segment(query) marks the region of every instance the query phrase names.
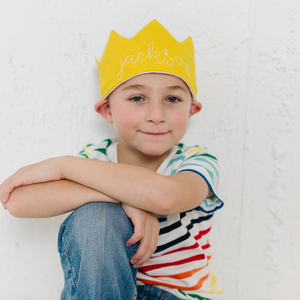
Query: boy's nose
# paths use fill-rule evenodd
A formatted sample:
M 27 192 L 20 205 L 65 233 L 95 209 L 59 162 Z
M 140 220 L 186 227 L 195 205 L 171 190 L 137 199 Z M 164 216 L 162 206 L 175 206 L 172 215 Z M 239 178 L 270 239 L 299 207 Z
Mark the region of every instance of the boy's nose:
M 148 122 L 153 122 L 154 124 L 158 124 L 165 121 L 164 107 L 163 106 L 161 103 L 152 103 L 148 105 L 147 118 L 146 118 Z

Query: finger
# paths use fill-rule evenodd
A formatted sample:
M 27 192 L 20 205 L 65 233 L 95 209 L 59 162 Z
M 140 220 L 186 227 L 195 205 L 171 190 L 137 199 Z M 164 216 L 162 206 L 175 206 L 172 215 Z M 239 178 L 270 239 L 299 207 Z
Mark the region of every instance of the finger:
M 134 224 L 134 232 L 132 236 L 127 240 L 126 244 L 127 248 L 136 243 L 142 239 L 144 235 L 144 222 L 136 222 L 136 224 Z
M 3 193 L 2 202 L 4 203 L 8 202 L 10 195 L 10 193 L 5 193 L 4 195 Z
M 140 244 L 137 250 L 130 260 L 133 265 L 134 265 L 143 258 L 145 254 L 148 250 L 151 244 L 152 238 L 152 232 L 151 228 L 147 227 L 149 228 L 145 228 L 145 233 L 143 237 L 140 241 Z
M 8 180 L 6 180 L 1 184 L 0 195 L 1 199 L 2 203 L 3 203 L 7 202 L 7 198 L 6 196 L 7 192 L 7 188 Z
M 130 246 L 135 244 L 141 240 L 143 236 L 143 235 L 139 233 L 135 233 L 130 237 L 131 238 L 127 240 L 126 245 L 127 247 L 131 247 Z
M 150 244 L 150 245 L 147 250 L 144 254 L 137 262 L 133 264 L 133 268 L 137 268 L 141 266 L 146 262 L 148 261 L 155 251 L 157 247 L 157 243 L 153 243 L 153 239 Z
M 1 202 L 4 209 L 6 210 L 7 208 L 6 203 Z
M 147 262 L 155 251 L 156 248 L 152 249 L 150 247 L 149 249 L 142 258 L 133 265 L 134 270 L 136 268 L 137 268 L 141 267 L 143 264 Z
M 5 181 L 1 183 L 0 188 L 0 200 L 2 203 L 3 194 L 3 190 L 5 183 Z
M 134 268 L 138 267 L 140 264 L 141 259 L 143 259 L 149 248 L 151 244 L 151 240 L 147 239 L 144 240 L 144 237 L 140 242 L 140 244 L 137 250 L 133 256 L 132 257 L 130 261 Z
M 146 250 L 146 252 L 142 255 L 140 259 L 139 259 L 134 263 L 133 267 L 136 268 L 144 264 L 153 254 L 156 251 L 158 242 L 159 233 L 160 227 L 158 223 L 157 226 L 151 227 L 151 237 L 150 244 Z M 135 254 L 132 258 L 136 260 Z
M 10 194 L 15 188 L 20 186 L 23 184 L 10 178 L 8 181 L 8 179 L 3 182 L 2 187 L 2 193 L 1 197 L 2 197 L 1 201 L 4 203 L 5 203 L 9 200 Z

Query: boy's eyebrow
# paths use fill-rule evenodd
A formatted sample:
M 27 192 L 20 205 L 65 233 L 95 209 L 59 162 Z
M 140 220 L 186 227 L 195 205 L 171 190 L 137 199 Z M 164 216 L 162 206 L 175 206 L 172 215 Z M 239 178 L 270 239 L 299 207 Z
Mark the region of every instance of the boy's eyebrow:
M 122 91 L 127 90 L 133 89 L 140 90 L 145 90 L 147 89 L 152 90 L 149 86 L 138 84 L 133 84 L 135 85 L 131 85 L 123 88 Z M 176 90 L 180 90 L 188 94 L 189 92 L 188 90 L 181 86 L 177 85 L 173 86 L 166 87 L 167 90 L 172 90 L 172 91 Z

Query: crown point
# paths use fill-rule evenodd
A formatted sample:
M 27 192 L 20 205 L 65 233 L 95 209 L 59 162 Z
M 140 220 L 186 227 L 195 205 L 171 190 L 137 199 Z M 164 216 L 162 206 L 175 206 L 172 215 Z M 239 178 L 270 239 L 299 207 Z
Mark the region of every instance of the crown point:
M 193 50 L 193 41 L 191 36 L 187 37 L 184 41 L 180 42 L 181 45 L 185 45 L 189 48 L 191 47 Z
M 110 33 L 109 39 L 114 39 L 116 38 L 121 39 L 128 40 L 128 38 L 122 36 L 115 31 L 113 29 Z

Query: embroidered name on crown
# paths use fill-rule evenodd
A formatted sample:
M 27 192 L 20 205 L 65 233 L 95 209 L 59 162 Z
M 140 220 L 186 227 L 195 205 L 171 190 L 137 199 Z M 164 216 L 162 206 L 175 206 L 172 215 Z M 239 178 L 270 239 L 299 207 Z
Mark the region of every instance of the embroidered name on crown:
M 179 56 L 172 57 L 168 55 L 168 50 L 164 48 L 164 57 L 162 61 L 160 61 L 161 51 L 158 50 L 154 51 L 154 44 L 153 42 L 149 42 L 148 47 L 148 52 L 146 56 L 145 53 L 141 52 L 137 55 L 136 59 L 134 61 L 134 55 L 129 55 L 125 57 L 124 62 L 120 56 L 120 62 L 121 68 L 118 74 L 118 80 L 121 80 L 123 76 L 123 71 L 125 64 L 131 63 L 134 64 L 138 62 L 141 62 L 146 60 L 147 58 L 152 59 L 153 57 L 156 58 L 158 64 L 162 64 L 166 63 L 168 65 L 172 65 L 176 63 L 181 66 L 183 63 L 188 74 L 189 76 L 190 74 L 189 64 L 188 64 Z

